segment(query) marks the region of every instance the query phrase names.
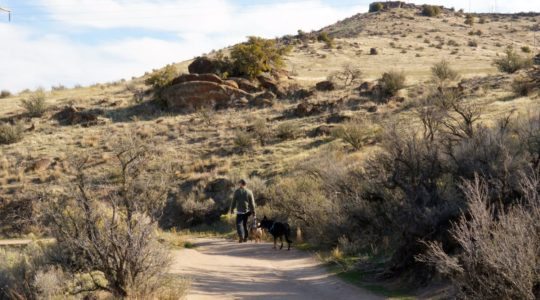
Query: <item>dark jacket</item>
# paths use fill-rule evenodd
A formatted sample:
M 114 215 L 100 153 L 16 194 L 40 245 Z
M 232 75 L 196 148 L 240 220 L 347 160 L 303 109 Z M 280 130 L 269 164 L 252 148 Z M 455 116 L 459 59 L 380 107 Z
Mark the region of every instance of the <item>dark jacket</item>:
M 231 208 L 231 213 L 233 213 L 236 207 L 237 213 L 246 213 L 250 212 L 255 213 L 255 203 L 253 193 L 249 189 L 243 188 L 239 188 L 234 192 L 232 205 Z

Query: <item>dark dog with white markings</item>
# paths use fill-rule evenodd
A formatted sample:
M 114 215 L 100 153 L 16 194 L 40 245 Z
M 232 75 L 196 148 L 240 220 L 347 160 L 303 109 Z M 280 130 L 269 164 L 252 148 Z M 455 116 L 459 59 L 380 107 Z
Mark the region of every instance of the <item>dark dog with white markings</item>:
M 280 251 L 283 247 L 283 236 L 285 239 L 288 244 L 288 251 L 290 249 L 292 242 L 289 238 L 291 232 L 289 224 L 285 223 L 278 222 L 271 220 L 264 216 L 260 223 L 258 227 L 265 229 L 273 236 L 274 240 L 274 249 L 276 249 L 277 239 L 278 237 L 281 242 Z

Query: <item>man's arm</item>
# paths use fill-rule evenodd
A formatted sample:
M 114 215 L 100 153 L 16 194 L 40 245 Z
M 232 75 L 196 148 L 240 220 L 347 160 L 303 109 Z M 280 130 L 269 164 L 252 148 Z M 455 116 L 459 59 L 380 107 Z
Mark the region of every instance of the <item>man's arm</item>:
M 237 202 L 237 194 L 236 191 L 233 195 L 232 206 L 231 204 L 230 213 L 233 214 L 234 212 L 234 210 L 236 206 Z

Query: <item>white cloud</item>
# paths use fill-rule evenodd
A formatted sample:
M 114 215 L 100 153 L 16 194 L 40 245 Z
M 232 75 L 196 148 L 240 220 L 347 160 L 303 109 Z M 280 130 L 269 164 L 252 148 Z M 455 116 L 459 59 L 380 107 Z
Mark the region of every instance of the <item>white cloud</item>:
M 329 5 L 320 0 L 291 0 L 280 2 L 265 1 L 265 5 L 254 1 L 240 7 L 231 0 L 38 0 L 47 10 L 47 15 L 37 15 L 29 25 L 19 26 L 15 23 L 0 23 L 0 57 L 4 58 L 0 70 L 0 89 L 6 88 L 14 91 L 41 86 L 47 87 L 57 84 L 71 85 L 104 82 L 130 77 L 172 62 L 182 61 L 213 49 L 218 49 L 242 41 L 249 35 L 258 35 L 268 38 L 296 32 L 299 28 L 306 31 L 317 29 L 358 13 L 367 11 L 367 4 L 353 7 L 341 6 L 337 3 Z M 497 0 L 497 10 L 503 12 L 540 10 L 540 2 L 519 0 L 509 1 Z M 448 1 L 444 0 L 414 1 L 420 5 L 425 2 L 468 9 L 469 0 Z M 471 1 L 471 9 L 477 11 L 491 11 L 494 6 L 495 0 Z M 133 32 L 138 30 L 151 31 L 177 37 L 179 39 L 165 39 L 150 35 L 134 37 Z M 127 37 L 114 41 L 110 41 L 108 29 L 125 30 Z M 77 42 L 79 32 L 92 36 L 93 43 Z M 45 36 L 39 27 L 42 21 L 53 29 Z
M 236 7 L 225 0 L 177 1 L 165 0 L 80 0 L 76 1 L 58 0 L 42 0 L 51 10 L 51 17 L 70 29 L 102 29 L 135 28 L 168 32 L 178 36 L 178 40 L 164 40 L 149 36 L 139 38 L 127 37 L 118 41 L 92 44 L 79 43 L 57 32 L 47 36 L 37 36 L 37 28 L 19 26 L 11 24 L 0 24 L 0 40 L 8 42 L 0 48 L 0 57 L 8 57 L 0 69 L 0 88 L 6 88 L 14 91 L 41 86 L 47 87 L 57 84 L 70 85 L 112 81 L 141 74 L 150 69 L 161 67 L 168 63 L 182 61 L 213 49 L 218 49 L 242 41 L 249 35 L 257 35 L 270 38 L 290 33 L 295 33 L 297 29 L 310 30 L 317 29 L 366 9 L 362 6 L 346 9 L 336 9 L 317 1 L 290 2 L 281 4 L 277 3 Z

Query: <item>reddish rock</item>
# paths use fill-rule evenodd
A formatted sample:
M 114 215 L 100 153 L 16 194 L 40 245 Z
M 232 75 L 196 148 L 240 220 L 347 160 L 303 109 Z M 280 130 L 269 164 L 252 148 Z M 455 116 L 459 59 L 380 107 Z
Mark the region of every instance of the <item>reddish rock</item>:
M 200 81 L 213 82 L 219 84 L 223 84 L 223 80 L 218 76 L 214 74 L 183 74 L 176 78 L 172 81 L 171 85 L 174 85 L 187 82 Z
M 279 84 L 279 82 L 270 77 L 266 75 L 261 75 L 257 77 L 257 78 L 260 84 L 263 88 L 272 92 L 279 98 L 282 98 L 286 97 L 286 92 L 284 88 Z
M 234 101 L 243 97 L 248 97 L 249 94 L 239 89 L 226 85 L 213 82 L 203 81 L 192 81 L 174 85 L 164 90 L 161 95 L 167 103 L 169 108 L 174 110 L 179 109 L 209 107 L 228 107 L 232 105 Z
M 249 80 L 244 78 L 232 77 L 233 78 L 229 78 L 229 80 L 235 81 L 239 88 L 247 92 L 251 93 L 255 93 L 260 91 L 260 89 L 258 85 Z

